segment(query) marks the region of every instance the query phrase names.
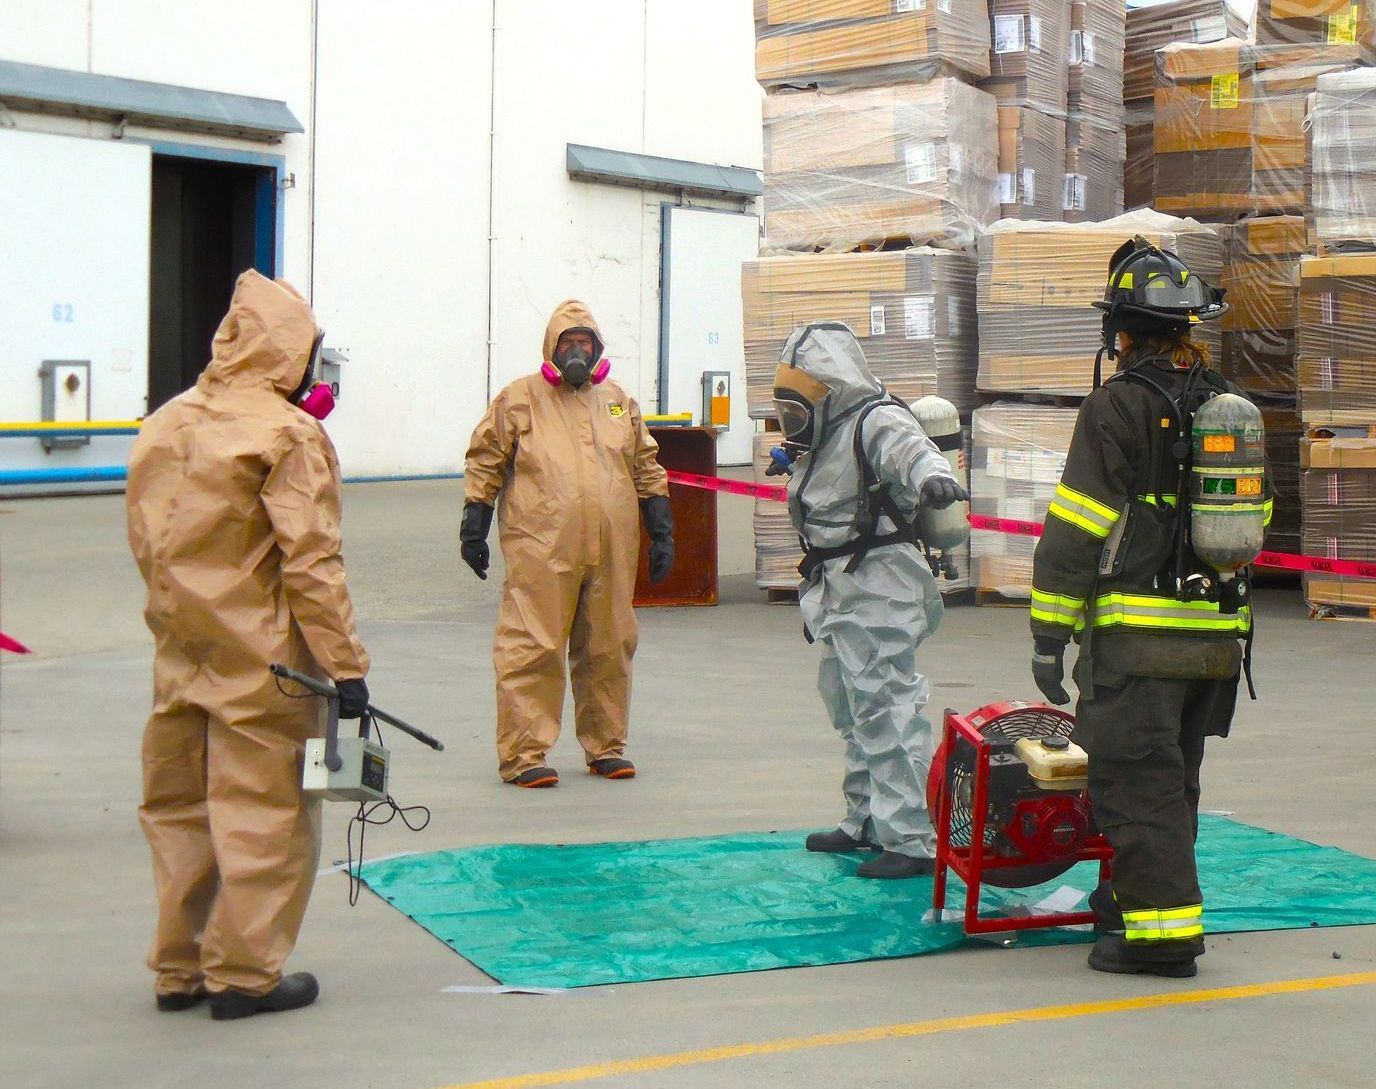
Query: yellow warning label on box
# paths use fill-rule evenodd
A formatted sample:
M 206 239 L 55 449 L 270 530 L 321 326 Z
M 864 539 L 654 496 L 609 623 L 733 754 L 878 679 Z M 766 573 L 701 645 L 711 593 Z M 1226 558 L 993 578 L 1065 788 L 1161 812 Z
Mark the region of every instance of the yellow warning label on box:
M 1328 33 L 1327 38 L 1328 44 L 1355 44 L 1357 39 L 1357 32 L 1359 13 L 1359 7 L 1353 6 L 1345 12 L 1340 12 L 1330 15 L 1328 21 Z
M 1211 109 L 1236 109 L 1239 104 L 1239 74 L 1235 72 L 1217 74 L 1212 77 L 1211 84 Z

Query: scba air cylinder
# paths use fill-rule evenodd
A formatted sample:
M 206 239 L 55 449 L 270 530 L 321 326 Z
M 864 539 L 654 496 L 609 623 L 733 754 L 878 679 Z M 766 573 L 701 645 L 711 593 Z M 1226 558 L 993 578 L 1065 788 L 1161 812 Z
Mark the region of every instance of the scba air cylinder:
M 958 411 L 951 402 L 936 396 L 926 396 L 913 403 L 911 408 L 923 430 L 945 457 L 957 482 L 968 488 L 961 427 Z M 964 544 L 969 539 L 970 529 L 968 502 L 957 502 L 941 510 L 924 506 L 919 509 L 919 526 L 923 541 L 929 549 L 947 551 Z
M 1262 548 L 1265 526 L 1265 431 L 1260 409 L 1241 396 L 1225 393 L 1211 398 L 1194 413 L 1192 431 L 1191 514 L 1191 544 L 1197 557 L 1226 578 L 1254 561 Z

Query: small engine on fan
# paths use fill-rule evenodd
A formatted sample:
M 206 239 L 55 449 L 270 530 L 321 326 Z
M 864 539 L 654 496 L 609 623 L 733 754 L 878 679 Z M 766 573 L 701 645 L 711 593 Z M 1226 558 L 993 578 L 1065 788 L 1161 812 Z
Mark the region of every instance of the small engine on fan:
M 975 933 L 1092 921 L 1088 913 L 1046 915 L 984 921 L 978 917 L 979 890 L 982 883 L 1007 888 L 1030 887 L 1053 879 L 1083 860 L 1100 860 L 1102 879 L 1107 879 L 1111 850 L 1095 828 L 1087 792 L 1087 756 L 1070 738 L 1075 719 L 1069 713 L 1052 707 L 1015 701 L 988 705 L 964 717 L 948 710 L 942 742 L 934 755 L 928 782 L 928 804 L 937 828 L 937 862 L 934 905 L 939 912 L 944 907 L 946 871 L 953 868 L 967 885 L 966 930 Z

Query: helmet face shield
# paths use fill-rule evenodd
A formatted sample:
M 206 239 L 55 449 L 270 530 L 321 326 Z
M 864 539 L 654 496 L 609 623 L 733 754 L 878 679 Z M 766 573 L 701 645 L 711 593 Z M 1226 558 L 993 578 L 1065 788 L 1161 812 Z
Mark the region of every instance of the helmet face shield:
M 828 386 L 790 363 L 782 362 L 776 368 L 774 387 L 774 399 L 775 411 L 786 439 L 796 445 L 810 448 L 815 440 L 816 421 L 822 404 L 830 391 Z

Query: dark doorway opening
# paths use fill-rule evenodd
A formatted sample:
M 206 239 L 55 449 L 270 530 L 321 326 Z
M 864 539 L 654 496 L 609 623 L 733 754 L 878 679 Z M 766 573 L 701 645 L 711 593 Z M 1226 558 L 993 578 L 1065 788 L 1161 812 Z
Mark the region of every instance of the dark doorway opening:
M 275 266 L 275 169 L 154 154 L 152 168 L 151 249 L 148 412 L 194 384 L 209 359 L 212 338 L 227 309 L 237 275 L 250 267 L 272 276 Z

